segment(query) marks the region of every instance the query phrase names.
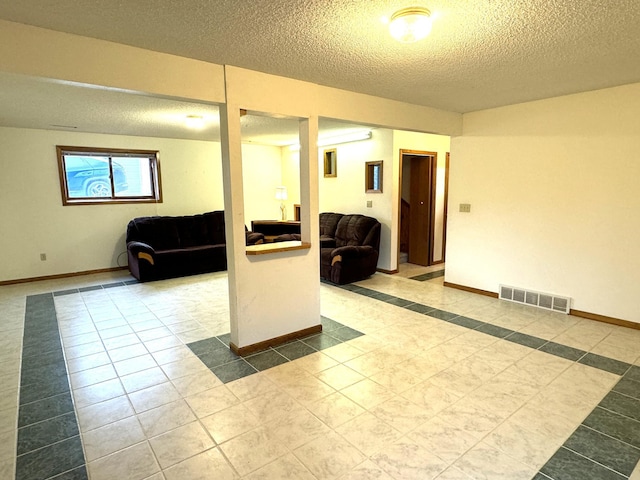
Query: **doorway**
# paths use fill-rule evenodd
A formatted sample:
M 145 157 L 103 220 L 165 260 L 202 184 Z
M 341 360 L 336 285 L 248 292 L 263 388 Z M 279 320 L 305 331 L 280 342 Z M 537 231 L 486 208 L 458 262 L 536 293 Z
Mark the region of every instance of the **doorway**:
M 400 185 L 401 185 L 398 253 L 399 263 L 405 261 L 411 264 L 423 266 L 428 266 L 444 263 L 444 243 L 446 236 L 446 197 L 448 170 L 448 157 L 443 169 L 438 170 L 438 152 L 410 150 L 401 149 L 400 154 Z

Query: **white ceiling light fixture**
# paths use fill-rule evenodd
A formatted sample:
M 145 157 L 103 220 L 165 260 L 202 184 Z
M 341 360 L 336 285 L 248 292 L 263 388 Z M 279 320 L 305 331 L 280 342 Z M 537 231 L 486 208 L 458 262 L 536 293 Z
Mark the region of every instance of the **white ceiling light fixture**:
M 431 12 L 427 8 L 414 6 L 402 9 L 394 13 L 391 18 L 389 25 L 389 30 L 392 37 L 403 43 L 414 43 L 428 36 L 431 30 L 432 25 Z
M 360 131 L 329 137 L 319 138 L 316 146 L 321 147 L 365 140 L 368 140 L 372 138 L 372 133 L 369 129 L 365 131 Z M 301 147 L 299 143 L 295 143 L 290 145 L 289 146 L 290 150 L 295 151 L 300 150 Z
M 204 117 L 200 115 L 187 115 L 185 118 L 185 124 L 188 128 L 197 129 L 202 129 L 205 125 Z
M 350 133 L 329 137 L 319 138 L 317 145 L 320 147 L 331 145 L 353 142 L 364 140 L 372 139 L 372 132 L 367 130 L 368 131 L 362 131 Z

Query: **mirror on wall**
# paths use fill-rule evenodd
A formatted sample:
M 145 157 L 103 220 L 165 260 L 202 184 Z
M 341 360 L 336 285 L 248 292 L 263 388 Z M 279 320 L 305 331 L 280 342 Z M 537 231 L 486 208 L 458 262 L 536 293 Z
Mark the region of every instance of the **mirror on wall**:
M 365 162 L 365 193 L 382 193 L 383 161 L 378 161 Z
M 337 149 L 333 148 L 334 149 L 328 149 L 324 150 L 323 154 L 324 162 L 324 177 L 337 177 Z

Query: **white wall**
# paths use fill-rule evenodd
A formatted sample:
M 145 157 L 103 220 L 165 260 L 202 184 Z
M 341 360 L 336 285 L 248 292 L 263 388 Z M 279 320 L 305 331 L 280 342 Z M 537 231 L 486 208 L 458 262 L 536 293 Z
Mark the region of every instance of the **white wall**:
M 374 129 L 370 140 L 366 140 L 336 145 L 328 145 L 318 149 L 319 189 L 319 200 L 320 212 L 356 213 L 374 217 L 382 223 L 380 252 L 378 267 L 387 270 L 391 270 L 390 254 L 392 199 L 392 165 L 393 161 L 391 153 L 392 131 L 385 129 Z M 284 185 L 294 192 L 298 191 L 299 167 L 299 152 L 283 148 L 282 164 Z M 383 160 L 383 193 L 365 193 L 365 162 Z M 337 154 L 337 176 L 325 178 L 323 174 L 324 164 L 323 150 L 336 148 Z M 295 199 L 290 196 L 287 205 L 288 213 L 295 203 L 300 203 L 299 198 Z M 372 201 L 372 208 L 366 206 L 368 200 Z M 291 211 L 289 218 L 294 217 Z
M 319 150 L 319 168 L 323 173 L 323 150 L 333 148 L 337 149 L 337 177 L 325 177 L 320 173 L 319 203 L 321 212 L 335 212 L 349 214 L 362 214 L 376 218 L 381 224 L 380 252 L 378 262 L 378 269 L 393 270 L 390 252 L 392 224 L 391 220 L 393 199 L 392 146 L 392 131 L 387 129 L 374 129 L 370 140 L 327 146 Z M 365 162 L 383 160 L 383 186 L 382 193 L 365 193 Z M 372 201 L 372 207 L 367 207 L 367 201 Z
M 397 242 L 398 228 L 396 216 L 398 196 L 402 190 L 398 185 L 399 163 L 399 149 L 406 149 L 438 152 L 438 185 L 436 207 L 436 239 L 434 247 L 434 256 L 436 261 L 441 259 L 443 227 L 444 195 L 444 171 L 446 154 L 449 150 L 450 138 L 446 136 L 382 129 L 374 129 L 370 140 L 336 145 L 330 145 L 318 149 L 320 208 L 320 212 L 359 213 L 377 218 L 382 224 L 380 255 L 377 267 L 384 270 L 395 270 L 397 266 Z M 283 184 L 289 186 L 289 191 L 298 192 L 299 165 L 298 152 L 283 148 L 282 162 Z M 365 193 L 365 162 L 383 159 L 383 193 Z M 323 150 L 337 149 L 337 177 L 323 177 Z M 290 196 L 287 204 L 288 212 L 300 199 Z M 372 200 L 372 208 L 366 206 L 368 200 Z
M 0 241 L 0 281 L 4 281 L 107 268 L 126 265 L 125 231 L 128 221 L 136 216 L 193 214 L 224 208 L 222 180 L 220 143 L 209 142 L 11 128 L 0 127 L 0 167 L 3 173 L 0 177 L 0 218 L 2 222 Z M 65 145 L 159 150 L 162 181 L 163 203 L 151 204 L 85 205 L 62 206 L 55 145 Z M 244 157 L 250 166 L 259 163 L 267 168 L 263 174 L 255 168 L 247 168 L 247 180 L 254 182 L 257 187 L 246 189 L 248 218 L 256 218 L 269 214 L 271 219 L 279 209 L 269 184 L 266 193 L 261 191 L 262 185 L 256 180 L 273 173 L 280 182 L 280 153 L 278 148 L 247 145 L 243 147 Z M 273 206 L 261 200 L 267 194 Z M 40 253 L 46 253 L 47 261 L 40 261 Z
M 450 177 L 446 281 L 496 293 L 501 283 L 573 297 L 573 309 L 640 323 L 640 255 L 637 248 L 640 235 L 640 132 L 637 127 L 640 108 L 640 84 L 619 87 L 489 110 L 464 115 L 464 135 L 452 139 Z M 471 203 L 471 213 L 458 213 L 459 203 Z
M 293 209 L 295 204 L 300 204 L 300 151 L 296 149 L 292 149 L 288 147 L 281 147 L 281 175 L 282 185 L 287 187 L 288 193 L 288 198 L 285 203 L 287 216 L 288 220 L 294 220 L 294 213 Z M 322 155 L 322 151 L 320 148 L 318 156 Z M 322 177 L 322 170 L 320 174 Z
M 246 226 L 251 229 L 251 220 L 280 219 L 280 202 L 275 199 L 275 187 L 282 185 L 281 148 L 277 147 L 243 144 L 242 149 L 244 196 L 244 214 Z M 287 207 L 287 213 L 293 215 L 293 210 Z

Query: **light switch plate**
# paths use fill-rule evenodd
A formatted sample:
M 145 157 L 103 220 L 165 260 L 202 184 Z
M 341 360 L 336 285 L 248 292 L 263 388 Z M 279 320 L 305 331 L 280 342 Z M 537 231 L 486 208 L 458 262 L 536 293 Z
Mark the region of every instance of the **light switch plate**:
M 367 202 L 367 208 L 372 208 L 372 201 L 370 200 L 368 201 Z
M 460 204 L 459 207 L 459 211 L 465 213 L 470 213 L 471 205 L 469 204 Z

